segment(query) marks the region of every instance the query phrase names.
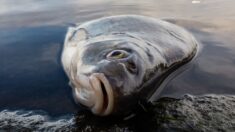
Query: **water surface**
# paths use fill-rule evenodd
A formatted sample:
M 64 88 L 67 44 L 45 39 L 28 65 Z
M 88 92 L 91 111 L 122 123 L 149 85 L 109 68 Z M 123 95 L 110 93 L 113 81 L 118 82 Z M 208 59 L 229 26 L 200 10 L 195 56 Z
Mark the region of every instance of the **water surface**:
M 118 1 L 98 0 L 90 1 L 81 0 L 77 1 L 67 0 L 68 1 L 57 0 L 47 1 L 43 0 L 39 1 L 33 0 L 10 0 L 2 0 L 0 3 L 0 59 L 0 110 L 8 109 L 13 110 L 23 109 L 24 110 L 41 110 L 45 111 L 52 116 L 60 116 L 66 114 L 74 114 L 81 109 L 73 102 L 71 89 L 68 85 L 68 80 L 63 71 L 60 61 L 60 56 L 65 35 L 68 27 L 94 19 L 106 16 L 125 14 L 133 14 L 149 16 L 157 18 L 163 18 L 171 22 L 179 25 L 185 28 L 195 35 L 200 44 L 201 49 L 194 60 L 188 65 L 186 69 L 169 80 L 166 83 L 160 97 L 166 96 L 169 97 L 179 97 L 185 94 L 201 95 L 208 94 L 221 94 L 225 95 L 230 94 L 235 95 L 235 37 L 235 11 L 234 9 L 235 1 L 231 0 L 201 0 L 197 1 L 185 0 L 147 0 L 138 1 L 132 0 Z

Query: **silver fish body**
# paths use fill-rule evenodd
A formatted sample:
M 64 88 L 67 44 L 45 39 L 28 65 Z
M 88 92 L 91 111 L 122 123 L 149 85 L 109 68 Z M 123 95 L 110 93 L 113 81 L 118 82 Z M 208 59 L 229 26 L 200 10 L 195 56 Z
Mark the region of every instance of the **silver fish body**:
M 131 15 L 121 15 L 102 18 L 87 22 L 76 27 L 72 27 L 68 30 L 65 41 L 62 56 L 62 63 L 65 71 L 70 80 L 70 83 L 73 89 L 73 95 L 76 102 L 84 105 L 90 109 L 95 114 L 105 116 L 103 115 L 118 114 L 128 114 L 133 110 L 140 100 L 148 100 L 153 93 L 158 89 L 152 85 L 156 84 L 158 86 L 170 72 L 191 60 L 195 55 L 198 46 L 196 39 L 188 32 L 184 29 L 180 27 L 170 23 L 150 17 Z

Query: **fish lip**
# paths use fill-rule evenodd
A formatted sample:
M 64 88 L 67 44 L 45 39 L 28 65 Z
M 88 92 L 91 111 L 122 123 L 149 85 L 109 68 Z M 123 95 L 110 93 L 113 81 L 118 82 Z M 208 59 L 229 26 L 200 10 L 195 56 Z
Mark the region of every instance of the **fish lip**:
M 113 111 L 114 101 L 113 90 L 108 80 L 103 73 L 93 73 L 90 78 L 90 81 L 93 88 L 97 93 L 97 95 L 101 95 L 102 97 L 102 99 L 99 98 L 100 100 L 97 99 L 95 102 L 94 106 L 91 109 L 91 111 L 95 114 L 103 116 L 111 114 Z M 99 85 L 96 85 L 97 84 Z
M 78 75 L 77 79 L 76 80 L 76 87 L 74 90 L 74 98 L 77 103 L 80 103 L 85 106 L 89 108 L 93 113 L 97 115 L 104 116 L 111 114 L 113 112 L 114 102 L 113 90 L 108 80 L 103 73 L 93 73 L 88 77 L 84 75 Z

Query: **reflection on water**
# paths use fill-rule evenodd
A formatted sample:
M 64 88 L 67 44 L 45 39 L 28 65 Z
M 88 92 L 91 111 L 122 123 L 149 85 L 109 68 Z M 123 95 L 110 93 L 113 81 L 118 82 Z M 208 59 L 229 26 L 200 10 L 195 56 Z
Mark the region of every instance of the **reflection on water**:
M 220 23 L 220 21 L 227 22 L 227 20 L 234 20 L 235 12 L 234 7 L 235 1 L 231 0 L 197 0 L 201 3 L 194 4 L 193 0 L 164 0 L 164 2 L 161 0 L 123 0 L 119 1 L 109 0 L 94 0 L 90 1 L 84 0 L 75 1 L 71 0 L 64 1 L 60 0 L 53 0 L 49 1 L 41 0 L 20 0 L 22 1 L 14 0 L 2 0 L 0 4 L 0 27 L 16 27 L 27 26 L 50 25 L 59 25 L 69 23 L 78 23 L 82 22 L 103 16 L 107 16 L 121 14 L 135 14 L 151 16 L 159 18 L 180 18 L 193 20 L 206 21 L 212 23 Z
M 140 1 L 130 0 L 120 1 L 98 0 L 90 2 L 86 0 L 72 1 L 73 0 L 63 1 L 53 0 L 49 2 L 47 1 L 25 0 L 21 1 L 15 0 L 2 0 L 0 3 L 0 66 L 0 110 L 9 109 L 39 109 L 47 111 L 52 115 L 70 113 L 74 113 L 80 108 L 74 104 L 71 95 L 71 88 L 67 85 L 68 81 L 65 76 L 60 63 L 60 55 L 65 34 L 68 26 L 75 23 L 81 23 L 86 21 L 104 16 L 123 14 L 134 14 L 151 16 L 157 18 L 166 18 L 171 22 L 182 26 L 191 31 L 201 43 L 202 49 L 186 70 L 177 76 L 170 80 L 162 92 L 162 96 L 169 96 L 178 97 L 186 93 L 198 95 L 210 93 L 219 94 L 235 94 L 235 37 L 235 28 L 234 24 L 235 20 L 235 12 L 234 7 L 235 1 L 231 0 L 199 0 L 195 1 L 185 0 L 167 0 L 163 1 L 159 0 Z
M 163 94 L 170 96 L 176 96 L 182 94 L 182 90 L 184 93 L 197 94 L 213 93 L 216 94 L 235 94 L 235 76 L 234 78 L 235 70 L 235 57 L 234 59 L 235 53 L 235 48 L 233 35 L 235 30 L 227 31 L 221 27 L 216 26 L 212 24 L 209 25 L 196 22 L 182 20 L 180 21 L 173 21 L 171 22 L 183 26 L 194 34 L 197 39 L 201 42 L 201 50 L 191 64 L 190 63 L 191 67 L 176 77 L 168 84 L 164 90 Z

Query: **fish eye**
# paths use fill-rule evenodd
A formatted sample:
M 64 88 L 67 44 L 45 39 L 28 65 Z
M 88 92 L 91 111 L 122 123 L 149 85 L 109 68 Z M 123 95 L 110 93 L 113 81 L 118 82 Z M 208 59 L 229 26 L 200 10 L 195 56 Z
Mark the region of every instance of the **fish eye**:
M 108 53 L 107 58 L 112 59 L 120 59 L 128 57 L 129 53 L 127 51 L 121 50 L 113 50 L 115 51 L 110 51 L 112 52 Z

